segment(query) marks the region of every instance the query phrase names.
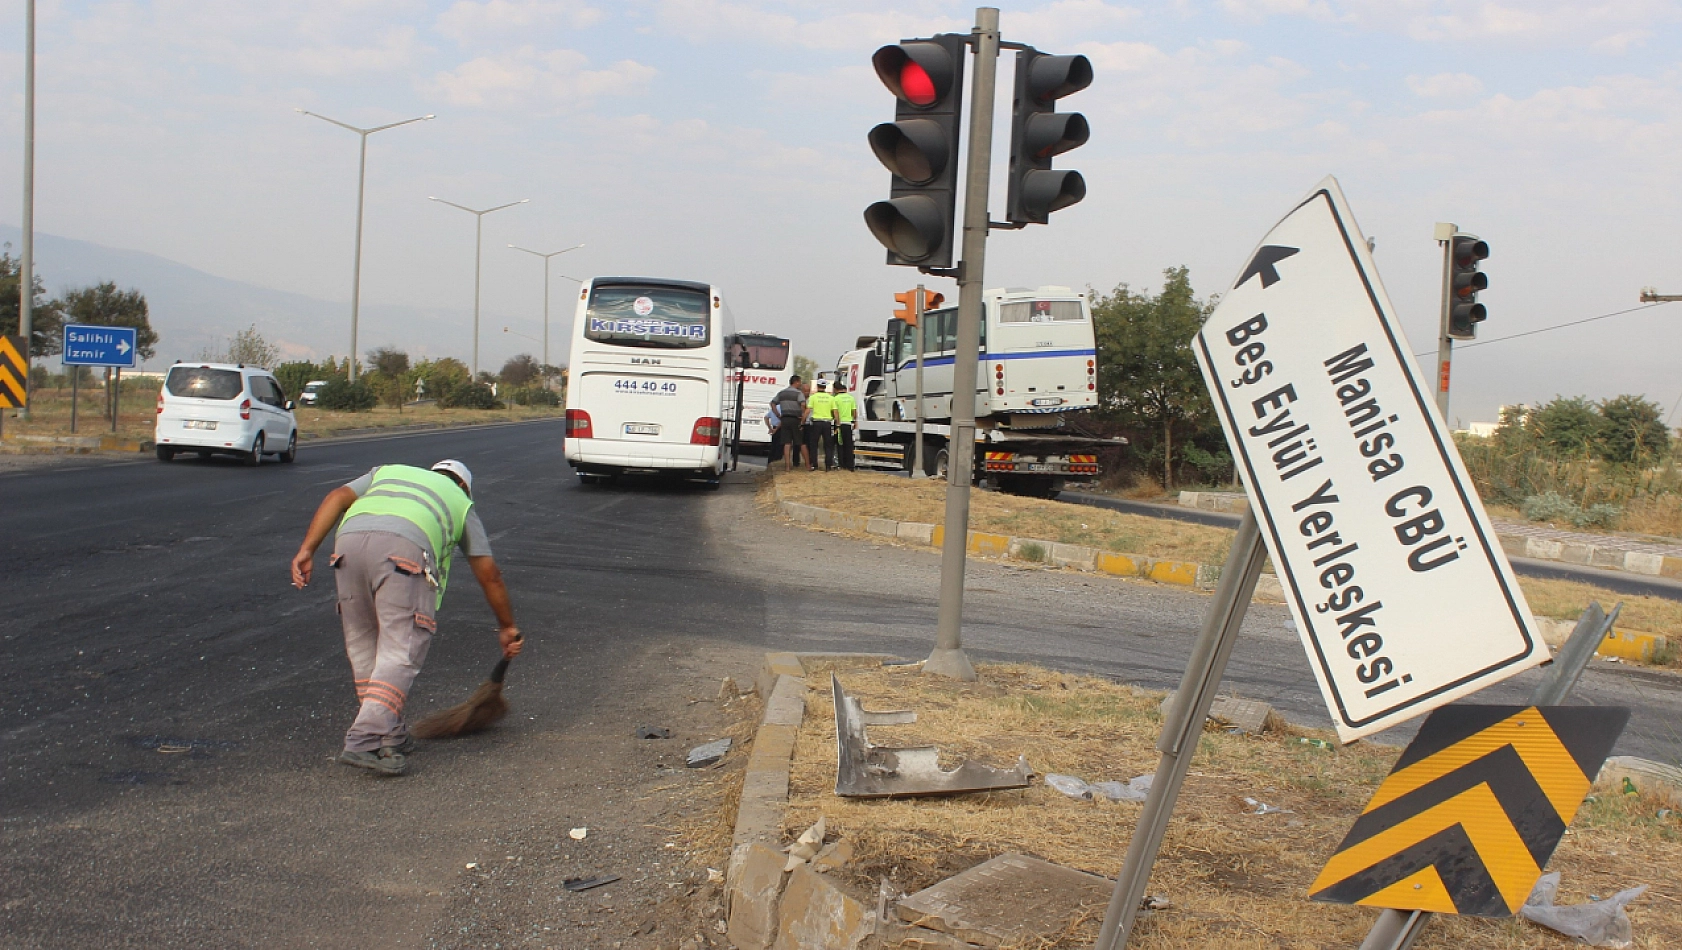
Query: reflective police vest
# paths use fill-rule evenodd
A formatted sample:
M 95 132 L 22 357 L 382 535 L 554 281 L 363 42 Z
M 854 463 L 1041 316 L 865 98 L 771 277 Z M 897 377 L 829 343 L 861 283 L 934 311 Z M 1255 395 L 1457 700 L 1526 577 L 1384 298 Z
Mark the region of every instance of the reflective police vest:
M 817 392 L 810 396 L 808 402 L 811 411 L 809 419 L 814 420 L 833 421 L 835 413 L 835 397 L 825 392 Z
M 437 605 L 441 605 L 449 574 L 452 554 L 465 529 L 465 520 L 474 503 L 454 480 L 438 472 L 404 465 L 385 465 L 375 469 L 370 488 L 347 510 L 346 519 L 359 515 L 382 515 L 399 517 L 419 527 L 427 538 L 436 561 Z
M 833 396 L 834 414 L 837 421 L 842 424 L 851 424 L 854 420 L 856 409 L 856 401 L 850 392 L 842 392 Z

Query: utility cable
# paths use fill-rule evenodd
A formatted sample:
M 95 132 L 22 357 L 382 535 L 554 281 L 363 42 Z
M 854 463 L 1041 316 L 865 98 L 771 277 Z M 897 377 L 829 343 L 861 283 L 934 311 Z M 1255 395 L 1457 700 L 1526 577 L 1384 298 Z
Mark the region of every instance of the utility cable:
M 1588 323 L 1634 312 L 1653 309 L 1665 305 L 1666 301 L 1649 305 L 1635 307 L 1583 319 L 1501 337 L 1464 343 L 1456 342 L 1455 351 L 1493 343 L 1507 341 L 1554 330 Z M 1435 356 L 1438 351 L 1425 351 L 1413 354 L 1417 357 Z

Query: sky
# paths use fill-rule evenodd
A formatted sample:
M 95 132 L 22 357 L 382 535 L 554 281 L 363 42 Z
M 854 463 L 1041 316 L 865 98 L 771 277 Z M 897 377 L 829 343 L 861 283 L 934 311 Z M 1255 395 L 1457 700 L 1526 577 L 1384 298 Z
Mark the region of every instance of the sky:
M 575 285 L 557 275 L 636 274 L 704 280 L 723 286 L 740 326 L 791 336 L 796 351 L 830 365 L 857 336 L 882 332 L 896 293 L 922 280 L 951 294 L 952 282 L 889 265 L 861 221 L 864 207 L 887 195 L 888 177 L 865 143 L 870 127 L 893 118 L 893 99 L 871 72 L 871 52 L 898 39 L 970 29 L 975 7 L 929 0 L 108 0 L 38 0 L 36 230 L 151 253 L 224 277 L 340 302 L 350 300 L 358 136 L 296 112 L 300 107 L 366 127 L 433 113 L 437 118 L 369 137 L 363 304 L 472 307 L 475 218 L 427 197 L 478 207 L 530 200 L 483 218 L 484 363 L 494 367 L 542 333 L 542 263 L 505 245 L 546 251 L 586 244 L 553 260 L 554 333 L 569 326 Z M 1434 352 L 1441 260 L 1432 225 L 1450 221 L 1490 242 L 1482 342 L 1637 306 L 1642 287 L 1682 294 L 1676 227 L 1682 213 L 1682 3 L 1651 0 L 1165 0 L 1155 3 L 1057 0 L 1000 5 L 1004 39 L 1091 58 L 1095 82 L 1061 106 L 1087 115 L 1092 141 L 1057 161 L 1084 174 L 1089 196 L 1042 226 L 991 234 L 986 286 L 1161 287 L 1163 269 L 1185 264 L 1200 296 L 1223 292 L 1261 236 L 1327 173 L 1339 177 L 1416 353 Z M 1639 392 L 1670 410 L 1682 396 L 1682 304 L 1668 304 L 1576 327 L 1456 349 L 1453 421 L 1492 421 L 1500 404 Z M 0 13 L 0 222 L 20 221 L 24 4 L 11 2 Z M 363 324 L 361 349 L 406 342 L 402 325 Z M 1003 214 L 1003 157 L 993 171 L 993 216 Z M 1000 116 L 1009 106 L 1010 59 L 1001 62 Z M 318 355 L 345 350 L 329 338 Z

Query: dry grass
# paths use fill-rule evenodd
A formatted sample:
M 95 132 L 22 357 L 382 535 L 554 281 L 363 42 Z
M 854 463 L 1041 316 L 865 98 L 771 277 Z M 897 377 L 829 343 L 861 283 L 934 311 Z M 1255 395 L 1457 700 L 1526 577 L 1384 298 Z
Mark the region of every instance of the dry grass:
M 1618 624 L 1619 628 L 1662 634 L 1672 637 L 1682 636 L 1682 603 L 1657 597 L 1622 594 L 1589 584 L 1570 581 L 1526 577 L 1519 580 L 1534 614 L 1559 619 L 1576 620 L 1590 600 L 1597 600 L 1609 611 L 1615 603 L 1623 602 L 1623 608 Z
M 971 492 L 970 528 L 976 531 L 1090 546 L 1111 551 L 1218 564 L 1224 561 L 1234 533 L 1230 530 L 1134 515 L 1102 509 L 990 492 Z M 777 473 L 774 477 L 786 500 L 894 520 L 938 524 L 944 521 L 945 482 L 913 480 L 866 472 L 802 473 Z
M 1291 743 L 1283 736 L 1248 737 L 1208 731 L 1203 736 L 1149 888 L 1173 904 L 1140 923 L 1130 947 L 1345 948 L 1359 945 L 1375 914 L 1369 910 L 1310 902 L 1307 888 L 1399 751 L 1360 743 L 1333 752 Z M 796 751 L 785 831 L 791 838 L 823 814 L 830 829 L 853 841 L 857 857 L 838 873 L 843 884 L 873 896 L 880 875 L 910 893 L 1008 850 L 1107 876 L 1117 873 L 1138 813 L 1138 804 L 1075 801 L 1037 782 L 1026 790 L 914 800 L 845 801 L 833 794 L 835 771 L 833 708 L 825 674 L 816 674 Z M 1023 666 L 985 666 L 975 684 L 924 678 L 906 670 L 848 670 L 840 673 L 844 686 L 869 709 L 913 708 L 920 716 L 915 726 L 870 729 L 877 744 L 938 744 L 945 754 L 1005 767 L 1024 754 L 1036 771 L 1122 781 L 1156 769 L 1159 695 L 1096 679 Z M 1682 892 L 1674 873 L 1682 864 L 1682 821 L 1655 818 L 1656 804 L 1610 795 L 1586 807 L 1549 865 L 1563 873 L 1562 901 L 1575 902 L 1642 882 L 1653 888 L 1631 908 L 1637 948 L 1682 946 Z M 1431 923 L 1416 948 L 1566 948 L 1572 942 L 1522 922 L 1447 917 Z M 1091 918 L 1035 947 L 1089 947 L 1099 921 Z M 1243 813 L 1246 795 L 1295 812 L 1258 817 Z

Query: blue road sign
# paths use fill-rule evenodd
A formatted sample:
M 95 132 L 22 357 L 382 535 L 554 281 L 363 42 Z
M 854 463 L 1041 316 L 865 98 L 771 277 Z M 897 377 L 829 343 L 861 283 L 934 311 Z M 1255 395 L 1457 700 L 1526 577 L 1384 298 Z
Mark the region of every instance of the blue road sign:
M 137 332 L 136 328 L 81 325 L 65 325 L 62 354 L 64 365 L 78 365 L 133 368 L 136 364 L 136 340 Z

